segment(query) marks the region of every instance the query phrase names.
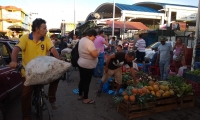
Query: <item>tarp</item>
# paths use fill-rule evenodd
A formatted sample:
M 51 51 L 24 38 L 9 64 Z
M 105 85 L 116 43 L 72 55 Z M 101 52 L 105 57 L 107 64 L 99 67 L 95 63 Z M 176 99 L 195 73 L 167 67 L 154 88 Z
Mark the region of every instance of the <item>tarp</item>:
M 126 29 L 135 30 L 149 30 L 149 28 L 142 23 L 140 22 L 128 22 L 118 21 L 114 21 L 114 28 L 124 28 L 124 25 Z M 112 21 L 106 21 L 107 25 L 110 27 L 112 27 L 113 23 Z

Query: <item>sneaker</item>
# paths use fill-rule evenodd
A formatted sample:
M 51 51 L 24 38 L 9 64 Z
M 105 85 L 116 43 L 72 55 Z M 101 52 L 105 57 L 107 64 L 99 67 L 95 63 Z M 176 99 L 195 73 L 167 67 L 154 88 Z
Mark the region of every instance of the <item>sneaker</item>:
M 51 103 L 51 106 L 53 110 L 57 110 L 58 108 L 55 103 Z

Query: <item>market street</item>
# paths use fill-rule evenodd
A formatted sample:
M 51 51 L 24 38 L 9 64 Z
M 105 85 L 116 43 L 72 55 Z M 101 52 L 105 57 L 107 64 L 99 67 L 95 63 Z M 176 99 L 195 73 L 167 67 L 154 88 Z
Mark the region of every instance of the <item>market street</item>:
M 54 111 L 55 120 L 125 120 L 125 117 L 120 114 L 116 111 L 116 107 L 113 102 L 112 95 L 109 95 L 104 93 L 101 97 L 97 98 L 95 93 L 93 92 L 99 87 L 98 84 L 98 80 L 100 79 L 94 78 L 93 78 L 90 86 L 90 90 L 89 97 L 97 102 L 93 105 L 89 104 L 83 104 L 82 101 L 77 100 L 78 96 L 73 93 L 73 90 L 77 88 L 79 80 L 79 75 L 78 71 L 73 71 L 69 79 L 73 81 L 68 84 L 66 81 L 60 81 L 59 86 L 57 92 L 57 100 L 58 110 Z M 196 107 L 192 108 L 177 110 L 173 110 L 156 114 L 135 119 L 133 120 L 199 120 L 200 114 L 200 107 Z M 21 120 L 21 108 L 20 97 L 19 97 L 15 99 L 6 107 L 6 115 L 7 119 L 5 120 Z

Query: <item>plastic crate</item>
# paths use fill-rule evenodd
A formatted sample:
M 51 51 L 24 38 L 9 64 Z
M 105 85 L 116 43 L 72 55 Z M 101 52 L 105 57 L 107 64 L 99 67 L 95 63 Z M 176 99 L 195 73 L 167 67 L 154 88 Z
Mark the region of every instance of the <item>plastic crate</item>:
M 199 76 L 185 72 L 184 74 L 183 72 L 183 77 L 184 79 L 193 81 L 197 83 L 200 83 L 200 76 Z
M 191 84 L 193 88 L 195 91 L 194 93 L 196 97 L 197 96 L 200 97 L 200 83 L 195 82 L 191 80 L 187 80 L 187 82 L 186 80 L 187 84 Z

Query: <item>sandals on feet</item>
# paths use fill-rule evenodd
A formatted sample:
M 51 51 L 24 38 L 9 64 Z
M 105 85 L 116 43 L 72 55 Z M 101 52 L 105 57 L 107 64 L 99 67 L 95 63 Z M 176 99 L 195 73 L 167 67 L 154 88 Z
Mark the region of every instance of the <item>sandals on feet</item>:
M 96 102 L 94 100 L 90 100 L 87 102 L 82 101 L 84 105 L 85 104 L 94 104 Z

